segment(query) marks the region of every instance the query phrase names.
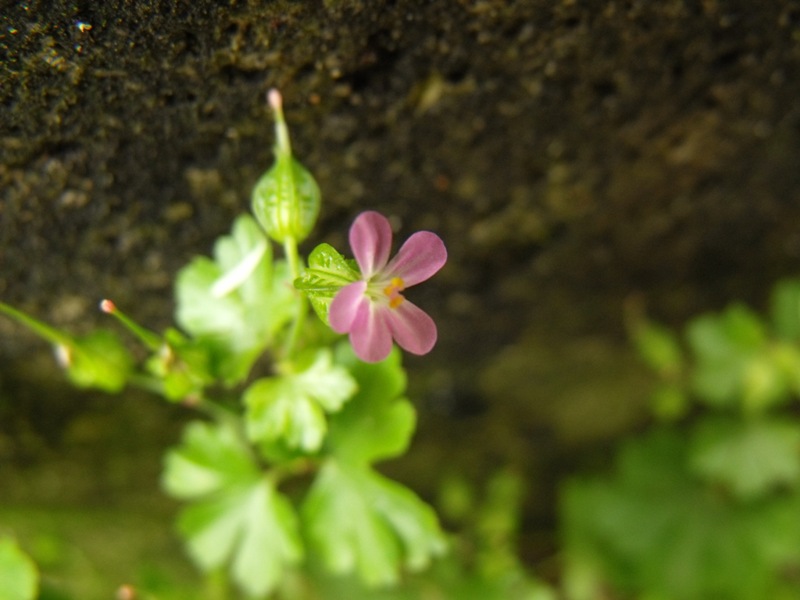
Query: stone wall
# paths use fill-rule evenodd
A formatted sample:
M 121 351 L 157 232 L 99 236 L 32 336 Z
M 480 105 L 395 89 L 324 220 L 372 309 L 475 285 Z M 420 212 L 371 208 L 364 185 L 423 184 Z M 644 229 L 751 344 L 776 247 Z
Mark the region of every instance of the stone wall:
M 271 162 L 272 124 L 263 96 L 271 86 L 282 89 L 296 153 L 317 177 L 325 200 L 317 238 L 346 249 L 346 227 L 357 211 L 374 207 L 393 216 L 403 235 L 422 227 L 436 230 L 448 243 L 451 259 L 445 271 L 414 297 L 440 321 L 441 343 L 426 365 L 441 366 L 442 396 L 474 388 L 454 373 L 493 364 L 500 349 L 537 396 L 524 359 L 550 346 L 568 348 L 587 336 L 623 343 L 622 304 L 631 297 L 642 299 L 651 314 L 672 323 L 736 297 L 759 304 L 773 280 L 800 267 L 800 76 L 800 2 L 783 0 L 494 1 L 212 1 L 66 2 L 14 2 L 3 11 L 0 35 L 0 298 L 45 319 L 78 332 L 102 321 L 95 302 L 107 295 L 139 320 L 157 329 L 170 322 L 172 276 L 192 255 L 209 252 L 212 242 L 249 203 L 250 187 Z M 0 320 L 0 357 L 7 366 L 24 359 L 39 343 L 6 320 Z

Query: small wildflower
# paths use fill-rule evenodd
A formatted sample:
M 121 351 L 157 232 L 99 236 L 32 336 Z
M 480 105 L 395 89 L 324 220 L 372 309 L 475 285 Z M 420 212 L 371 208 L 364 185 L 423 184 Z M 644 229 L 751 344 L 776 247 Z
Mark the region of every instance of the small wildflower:
M 416 232 L 405 242 L 393 259 L 389 262 L 392 240 L 391 226 L 385 216 L 369 210 L 356 218 L 349 232 L 349 242 L 361 271 L 362 279 L 343 287 L 336 295 L 330 307 L 329 318 L 331 326 L 337 333 L 347 333 L 357 356 L 367 362 L 378 362 L 386 358 L 391 351 L 393 338 L 405 351 L 420 355 L 428 353 L 434 347 L 437 337 L 437 328 L 430 316 L 405 298 L 401 293 L 406 289 L 432 277 L 446 262 L 447 254 L 443 241 L 434 233 L 426 231 Z

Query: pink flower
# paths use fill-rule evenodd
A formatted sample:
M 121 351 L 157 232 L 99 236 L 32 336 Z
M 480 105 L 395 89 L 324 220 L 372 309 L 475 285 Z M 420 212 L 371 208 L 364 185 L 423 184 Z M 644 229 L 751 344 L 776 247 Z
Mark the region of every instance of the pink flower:
M 370 211 L 359 214 L 349 231 L 349 241 L 363 278 L 340 289 L 330 305 L 329 322 L 336 333 L 347 333 L 357 356 L 367 362 L 380 362 L 391 352 L 393 338 L 405 351 L 420 355 L 428 353 L 434 347 L 437 337 L 437 328 L 430 316 L 405 298 L 400 292 L 432 277 L 446 262 L 447 254 L 443 241 L 434 233 L 423 231 L 413 234 L 403 245 L 393 259 L 389 262 L 392 240 L 392 231 L 388 220 L 379 213 Z

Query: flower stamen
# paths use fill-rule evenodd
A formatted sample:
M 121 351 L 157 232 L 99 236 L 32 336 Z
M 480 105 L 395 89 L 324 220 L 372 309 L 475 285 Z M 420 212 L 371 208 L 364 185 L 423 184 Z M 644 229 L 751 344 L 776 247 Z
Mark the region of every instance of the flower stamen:
M 401 277 L 393 277 L 388 286 L 384 288 L 383 292 L 389 299 L 389 304 L 390 308 L 394 309 L 401 305 L 405 298 L 399 293 L 405 289 L 405 284 Z

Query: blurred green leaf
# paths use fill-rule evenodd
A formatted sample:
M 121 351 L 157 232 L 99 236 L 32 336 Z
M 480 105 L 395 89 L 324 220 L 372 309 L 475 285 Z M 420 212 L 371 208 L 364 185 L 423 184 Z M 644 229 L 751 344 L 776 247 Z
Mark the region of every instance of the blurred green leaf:
M 179 272 L 176 284 L 177 309 L 176 318 L 182 328 L 200 341 L 207 348 L 214 374 L 230 385 L 245 378 L 254 362 L 263 351 L 273 343 L 276 335 L 292 319 L 295 308 L 295 298 L 286 264 L 278 261 L 273 268 L 269 243 L 253 219 L 243 214 L 235 222 L 231 236 L 222 237 L 215 246 L 215 261 L 200 256 Z
M 488 482 L 486 497 L 477 514 L 476 529 L 479 545 L 476 562 L 476 568 L 483 577 L 490 581 L 502 579 L 504 575 L 522 569 L 517 556 L 516 537 L 520 524 L 520 506 L 523 490 L 523 483 L 519 475 L 509 470 L 501 470 L 494 474 Z
M 400 484 L 385 478 L 365 466 L 345 464 L 329 459 L 320 470 L 304 503 L 302 512 L 309 539 L 319 551 L 323 561 L 332 572 L 342 574 L 356 572 L 367 585 L 383 585 L 398 582 L 401 565 L 415 571 L 425 568 L 434 557 L 443 553 L 446 545 L 433 510 L 409 490 Z
M 745 392 L 745 374 L 751 361 L 765 348 L 766 338 L 764 327 L 758 316 L 748 309 L 739 305 L 734 305 L 720 315 L 706 315 L 693 320 L 688 327 L 687 334 L 688 341 L 696 357 L 696 365 L 692 379 L 693 387 L 700 397 L 711 404 L 719 406 L 732 406 Z M 752 393 L 764 393 L 751 384 L 748 390 Z
M 679 384 L 671 383 L 662 383 L 656 387 L 651 396 L 651 403 L 655 416 L 664 421 L 674 421 L 679 419 L 686 415 L 690 406 L 690 402 L 685 391 Z
M 35 564 L 19 547 L 16 541 L 8 536 L 1 536 L 0 541 L 0 600 L 32 600 L 37 597 L 39 582 L 39 575 Z
M 640 355 L 649 366 L 663 376 L 675 375 L 681 370 L 682 362 L 682 352 L 676 334 L 660 325 L 647 321 L 642 320 L 633 327 L 633 341 Z
M 301 277 L 295 280 L 294 284 L 296 288 L 306 293 L 316 313 L 324 323 L 328 324 L 328 318 L 329 306 L 337 292 L 343 287 L 359 279 L 360 275 L 356 267 L 330 245 L 324 243 L 317 246 L 310 254 L 308 260 L 308 267 L 304 272 Z
M 164 482 L 165 489 L 174 497 L 196 500 L 183 510 L 179 518 L 179 528 L 186 539 L 191 557 L 205 570 L 212 570 L 230 561 L 234 579 L 247 593 L 257 596 L 269 593 L 280 581 L 285 570 L 299 562 L 303 554 L 297 517 L 289 501 L 276 490 L 273 482 L 259 472 L 248 449 L 230 428 L 195 422 L 187 427 L 182 444 L 167 455 Z
M 781 338 L 789 340 L 796 340 L 800 338 L 800 280 L 792 279 L 779 282 L 773 289 L 771 297 L 771 319 L 776 332 Z
M 661 430 L 625 444 L 618 456 L 616 474 L 605 478 L 573 480 L 564 488 L 562 510 L 567 572 L 583 572 L 581 598 L 594 598 L 610 589 L 636 597 L 667 598 L 671 600 L 698 600 L 706 598 L 725 598 L 729 600 L 759 600 L 764 598 L 793 597 L 800 588 L 787 574 L 787 565 L 800 565 L 800 522 L 788 516 L 799 506 L 796 495 L 788 502 L 784 497 L 773 497 L 757 503 L 742 502 L 728 495 L 716 493 L 713 486 L 705 485 L 687 471 L 687 445 L 677 430 Z M 774 528 L 777 523 L 787 524 L 783 529 Z
M 788 399 L 791 383 L 789 374 L 783 369 L 772 348 L 766 348 L 762 354 L 752 358 L 746 366 L 743 375 L 742 404 L 745 409 L 752 413 L 760 413 L 767 409 Z
M 755 419 L 740 421 L 729 419 L 714 419 L 701 422 L 693 432 L 689 465 L 694 471 L 708 480 L 724 484 L 742 499 L 754 499 L 762 496 L 780 486 L 795 486 L 800 478 L 800 425 L 786 419 Z
M 780 342 L 773 345 L 772 350 L 772 359 L 775 366 L 784 382 L 786 388 L 791 391 L 795 396 L 800 395 L 800 348 L 790 343 Z
M 251 385 L 244 394 L 243 401 L 247 407 L 246 422 L 248 435 L 252 441 L 270 441 L 284 440 L 290 448 L 300 448 L 308 452 L 314 452 L 321 447 L 327 428 L 325 412 L 336 412 L 356 392 L 357 384 L 344 367 L 333 365 L 332 354 L 327 348 L 312 354 L 301 367 L 295 364 L 292 372 L 258 380 Z

